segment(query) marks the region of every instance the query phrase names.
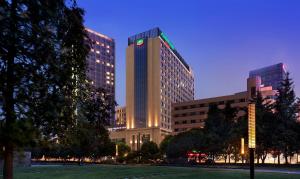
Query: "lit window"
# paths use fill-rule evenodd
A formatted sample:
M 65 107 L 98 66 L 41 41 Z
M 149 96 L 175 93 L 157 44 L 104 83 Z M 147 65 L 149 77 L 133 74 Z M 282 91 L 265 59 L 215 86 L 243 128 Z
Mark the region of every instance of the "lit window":
M 106 66 L 110 66 L 110 63 L 106 63 Z
M 110 77 L 108 76 L 106 76 L 106 79 L 110 79 Z
M 96 51 L 97 54 L 100 54 L 100 51 Z
M 105 51 L 108 53 L 111 51 L 107 50 Z
M 99 43 L 100 42 L 96 41 L 96 44 L 99 45 Z
M 112 69 L 114 66 L 112 63 L 111 65 Z
M 106 83 L 109 84 L 110 84 L 110 81 L 107 80 Z
M 104 46 L 104 43 L 102 43 L 101 46 Z
M 97 58 L 96 63 L 100 63 L 100 60 L 98 59 Z
M 111 76 L 114 76 L 114 73 L 111 73 Z M 113 65 L 112 64 L 112 66 L 113 66 Z
M 114 85 L 113 81 L 112 83 L 111 81 L 111 85 Z
M 106 72 L 107 75 L 110 75 L 110 72 Z
M 91 51 L 94 52 L 95 51 L 92 47 Z
M 110 48 L 110 46 L 108 45 L 105 47 Z

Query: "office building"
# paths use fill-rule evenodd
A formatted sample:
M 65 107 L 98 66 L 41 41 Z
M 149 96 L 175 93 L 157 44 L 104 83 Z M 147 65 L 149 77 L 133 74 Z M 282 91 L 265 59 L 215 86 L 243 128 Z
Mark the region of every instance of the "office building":
M 174 103 L 172 106 L 172 123 L 173 135 L 195 128 L 203 128 L 205 124 L 205 120 L 208 118 L 207 114 L 209 109 L 209 105 L 217 105 L 221 109 L 225 108 L 226 103 L 230 103 L 232 107 L 238 109 L 237 117 L 245 115 L 244 109 L 248 107 L 249 100 L 255 96 L 257 91 L 260 91 L 263 97 L 271 101 L 269 102 L 274 102 L 274 97 L 278 91 L 273 90 L 271 86 L 261 86 L 261 78 L 258 76 L 247 79 L 247 91 L 236 93 L 231 95 L 202 99 L 178 103 Z
M 111 96 L 111 100 L 115 102 L 115 41 L 111 38 L 99 33 L 87 28 L 86 27 L 86 31 L 91 42 L 91 48 L 89 54 L 87 58 L 87 77 L 96 88 L 102 88 Z M 110 121 L 110 125 L 114 125 L 114 109 L 111 113 Z
M 115 127 L 126 127 L 126 107 L 117 107 L 116 110 L 116 118 Z
M 286 77 L 287 72 L 285 64 L 281 63 L 279 63 L 277 64 L 250 71 L 249 74 L 250 79 L 251 77 L 260 76 L 262 81 L 262 85 L 268 86 L 272 86 L 273 89 L 276 90 L 280 87 L 280 84 Z
M 127 130 L 122 134 L 111 133 L 111 138 L 125 137 L 126 142 L 130 145 L 133 150 L 138 149 L 141 143 L 147 140 L 151 140 L 159 144 L 164 137 L 172 132 L 171 125 L 171 104 L 178 102 L 189 101 L 194 99 L 194 76 L 192 70 L 175 48 L 174 46 L 164 33 L 158 27 L 150 30 L 133 36 L 128 38 L 128 46 L 126 50 L 126 124 Z

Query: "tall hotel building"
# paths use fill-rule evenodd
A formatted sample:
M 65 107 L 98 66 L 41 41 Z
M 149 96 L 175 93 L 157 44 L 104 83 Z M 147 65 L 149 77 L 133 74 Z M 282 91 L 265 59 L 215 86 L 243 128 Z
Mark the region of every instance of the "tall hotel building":
M 194 99 L 194 76 L 191 68 L 185 61 L 177 51 L 174 46 L 162 31 L 158 27 L 150 30 L 133 36 L 128 38 L 128 46 L 126 50 L 126 124 L 127 130 L 123 131 L 125 135 L 115 134 L 111 133 L 111 139 L 123 138 L 126 142 L 133 150 L 137 149 L 140 144 L 147 140 L 151 140 L 159 144 L 164 137 L 172 132 L 171 125 L 171 104 L 174 103 L 192 100 Z
M 90 52 L 87 59 L 87 75 L 92 84 L 97 88 L 102 88 L 111 96 L 111 100 L 115 102 L 115 41 L 111 38 L 99 33 L 87 28 L 86 27 L 86 31 L 91 41 L 91 47 Z M 111 111 L 110 124 L 113 125 L 114 123 L 114 111 Z

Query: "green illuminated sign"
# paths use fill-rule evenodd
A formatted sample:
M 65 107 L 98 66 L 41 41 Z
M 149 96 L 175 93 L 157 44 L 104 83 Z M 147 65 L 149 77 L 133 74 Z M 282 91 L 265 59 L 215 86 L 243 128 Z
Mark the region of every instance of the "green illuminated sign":
M 143 39 L 139 39 L 136 41 L 136 45 L 140 46 L 144 44 L 144 40 Z
M 174 50 L 175 49 L 174 46 L 169 40 L 166 36 L 165 34 L 161 33 L 160 35 L 163 39 L 166 43 L 167 42 L 171 49 Z

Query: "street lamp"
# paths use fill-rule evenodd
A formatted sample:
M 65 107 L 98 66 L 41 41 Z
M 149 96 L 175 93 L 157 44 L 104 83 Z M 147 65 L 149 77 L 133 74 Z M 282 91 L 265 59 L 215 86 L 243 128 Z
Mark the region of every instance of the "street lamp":
M 241 138 L 241 153 L 242 159 L 242 163 L 244 163 L 244 156 L 245 152 L 244 147 L 244 138 Z
M 256 126 L 255 121 L 256 117 L 255 108 L 255 104 L 252 103 L 248 105 L 248 144 L 249 148 L 250 162 L 250 178 L 253 179 L 254 179 L 254 152 L 256 145 Z

